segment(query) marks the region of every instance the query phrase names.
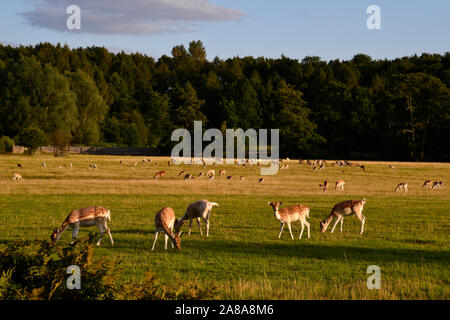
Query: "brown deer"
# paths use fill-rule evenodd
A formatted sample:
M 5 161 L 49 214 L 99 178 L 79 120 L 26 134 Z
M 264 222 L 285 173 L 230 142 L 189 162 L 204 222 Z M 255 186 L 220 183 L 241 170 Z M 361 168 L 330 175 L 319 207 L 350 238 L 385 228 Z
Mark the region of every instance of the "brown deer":
M 344 188 L 345 182 L 344 180 L 337 180 L 335 184 L 335 190 L 342 190 L 343 192 Z
M 219 177 L 222 176 L 226 175 L 226 171 L 224 169 L 220 169 L 222 170 L 219 170 Z
M 281 224 L 280 228 L 280 232 L 278 237 L 280 238 L 285 224 L 287 224 L 290 234 L 292 239 L 294 239 L 291 228 L 291 222 L 300 221 L 301 225 L 301 231 L 299 237 L 301 239 L 304 229 L 305 224 L 308 230 L 308 238 L 310 238 L 310 224 L 305 220 L 309 217 L 310 207 L 303 205 L 294 205 L 281 209 L 278 208 L 282 205 L 282 202 L 267 202 L 273 208 L 275 217 L 279 220 Z
M 72 243 L 78 238 L 79 228 L 82 227 L 87 227 L 95 225 L 99 228 L 100 236 L 96 244 L 98 246 L 100 245 L 104 231 L 109 235 L 112 247 L 114 243 L 110 230 L 107 225 L 107 222 L 110 222 L 111 217 L 110 210 L 103 207 L 91 206 L 93 207 L 87 207 L 71 211 L 65 220 L 62 224 L 60 228 L 54 229 L 50 237 L 52 241 L 57 242 L 64 231 L 68 227 L 72 228 Z
M 154 180 L 161 178 L 165 178 L 166 174 L 166 172 L 164 171 L 160 171 L 156 173 L 154 177 Z
M 395 190 L 395 192 L 401 192 L 405 191 L 406 194 L 408 191 L 408 184 L 404 182 L 398 184 Z
M 185 220 L 189 219 L 189 230 L 188 235 L 190 235 L 192 226 L 192 220 L 196 217 L 201 236 L 202 232 L 200 222 L 200 218 L 204 221 L 206 225 L 206 236 L 209 237 L 209 229 L 210 223 L 209 223 L 211 211 L 214 206 L 219 206 L 219 204 L 205 200 L 199 200 L 190 204 L 187 209 L 184 215 L 178 222 L 175 226 L 176 233 L 180 231 Z
M 19 173 L 14 173 L 13 178 L 12 177 L 13 181 L 22 181 L 23 179 L 21 174 Z
M 332 234 L 336 226 L 340 221 L 341 223 L 340 228 L 340 232 L 342 232 L 343 222 L 344 217 L 350 215 L 355 214 L 361 222 L 361 229 L 360 234 L 362 234 L 364 230 L 365 218 L 362 214 L 363 208 L 366 201 L 365 198 L 361 200 L 349 200 L 341 202 L 335 205 L 332 210 L 328 218 L 320 222 L 321 232 L 325 232 L 328 226 L 334 217 L 336 217 L 336 221 L 331 231 Z
M 165 207 L 158 212 L 155 217 L 155 237 L 151 251 L 154 251 L 155 246 L 158 236 L 159 232 L 165 233 L 165 242 L 164 249 L 167 250 L 168 239 L 170 238 L 172 243 L 172 248 L 177 248 L 175 249 L 181 250 L 181 240 L 180 238 L 181 232 L 172 233 L 173 228 L 178 224 L 178 220 L 175 218 L 175 214 L 173 209 L 169 207 Z
M 422 188 L 429 187 L 427 188 L 432 188 L 432 182 L 429 180 L 427 180 L 427 182 L 426 180 L 422 186 Z

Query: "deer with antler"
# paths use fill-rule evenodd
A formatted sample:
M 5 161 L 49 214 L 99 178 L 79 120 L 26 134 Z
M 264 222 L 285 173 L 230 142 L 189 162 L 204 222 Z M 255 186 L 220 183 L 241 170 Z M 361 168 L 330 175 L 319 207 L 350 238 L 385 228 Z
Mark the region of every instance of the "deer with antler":
M 308 238 L 310 238 L 310 224 L 305 220 L 309 217 L 310 207 L 303 205 L 294 205 L 280 209 L 282 202 L 267 202 L 273 208 L 275 217 L 281 222 L 279 236 L 280 239 L 285 224 L 287 225 L 292 239 L 294 239 L 291 228 L 291 222 L 300 221 L 301 225 L 301 231 L 299 237 L 301 239 L 304 229 L 305 224 L 308 230 Z
M 342 232 L 343 224 L 343 220 L 345 216 L 349 216 L 355 214 L 361 222 L 361 229 L 360 234 L 362 234 L 364 230 L 365 218 L 362 214 L 363 208 L 366 201 L 365 198 L 361 200 L 349 200 L 341 202 L 335 205 L 331 211 L 327 219 L 320 222 L 321 232 L 325 232 L 328 226 L 331 222 L 334 217 L 336 217 L 336 221 L 331 231 L 332 234 L 335 228 L 340 221 L 341 223 L 340 228 L 340 232 Z
M 167 250 L 168 239 L 170 238 L 172 243 L 172 248 L 177 248 L 175 249 L 181 250 L 181 241 L 180 237 L 181 233 L 177 231 L 175 234 L 172 229 L 178 224 L 178 220 L 175 218 L 175 214 L 173 209 L 169 207 L 165 207 L 158 212 L 155 217 L 155 237 L 151 251 L 154 251 L 155 246 L 158 236 L 160 232 L 165 234 L 165 242 L 164 249 Z

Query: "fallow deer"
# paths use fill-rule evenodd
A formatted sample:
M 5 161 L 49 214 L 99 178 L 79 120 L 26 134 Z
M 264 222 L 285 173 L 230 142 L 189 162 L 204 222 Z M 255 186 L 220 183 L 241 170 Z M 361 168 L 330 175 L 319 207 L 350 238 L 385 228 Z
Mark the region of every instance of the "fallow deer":
M 244 176 L 240 176 L 240 180 L 243 181 L 245 181 L 245 177 Z
M 226 175 L 226 171 L 224 169 L 220 169 L 222 170 L 219 170 L 219 177 L 222 176 Z
M 219 203 L 211 202 L 207 200 L 199 200 L 189 204 L 189 205 L 184 215 L 178 222 L 175 226 L 176 233 L 180 231 L 185 220 L 189 219 L 189 230 L 188 235 L 190 235 L 192 226 L 192 220 L 196 217 L 201 236 L 202 232 L 200 222 L 200 218 L 204 221 L 206 225 L 206 236 L 209 237 L 209 232 L 210 222 L 209 222 L 212 209 L 215 206 L 219 206 Z
M 154 177 L 154 180 L 161 178 L 165 178 L 166 174 L 166 172 L 164 171 L 160 171 L 156 173 Z
M 258 181 L 258 183 L 263 183 L 264 182 L 264 178 L 260 178 Z
M 186 174 L 184 178 L 185 181 L 189 181 L 190 180 L 195 178 L 191 175 L 193 174 Z
M 287 224 L 290 234 L 292 239 L 294 239 L 291 228 L 291 222 L 300 221 L 301 225 L 301 231 L 299 237 L 301 239 L 304 229 L 305 224 L 308 230 L 308 238 L 310 238 L 310 224 L 305 220 L 309 217 L 310 207 L 303 205 L 293 205 L 282 209 L 278 208 L 282 205 L 282 202 L 267 202 L 273 208 L 275 217 L 279 220 L 281 224 L 280 227 L 280 231 L 278 236 L 280 239 L 285 224 Z
M 13 178 L 12 177 L 13 181 L 22 181 L 23 179 L 21 174 L 19 173 L 14 173 Z
M 408 192 L 408 184 L 403 182 L 404 183 L 399 183 L 396 188 L 395 191 L 396 192 L 404 192 L 402 191 Z
M 44 162 L 42 162 L 41 165 L 42 168 L 46 168 L 46 163 Z
M 172 208 L 168 207 L 165 207 L 158 212 L 155 217 L 155 237 L 151 251 L 154 251 L 155 246 L 158 236 L 159 232 L 165 233 L 165 242 L 164 249 L 167 250 L 168 239 L 170 238 L 172 243 L 172 248 L 177 248 L 175 249 L 181 250 L 181 240 L 180 238 L 181 232 L 173 233 L 173 228 L 178 224 L 178 220 L 175 218 L 175 214 Z
M 427 188 L 425 187 L 430 188 L 432 187 L 432 182 L 429 180 L 427 180 L 427 182 L 426 180 L 422 186 L 422 188 Z
M 110 239 L 112 247 L 114 243 L 109 227 L 108 229 L 107 223 L 111 221 L 111 215 L 110 210 L 103 207 L 91 206 L 93 207 L 87 207 L 71 211 L 65 220 L 62 224 L 60 228 L 55 229 L 52 233 L 50 237 L 52 241 L 57 242 L 62 234 L 66 229 L 68 227 L 72 228 L 72 243 L 78 238 L 79 228 L 82 227 L 87 227 L 95 225 L 97 226 L 100 232 L 100 236 L 96 244 L 98 246 L 100 245 L 102 238 L 104 232 L 106 232 Z
M 321 232 L 325 232 L 328 226 L 334 217 L 336 217 L 336 221 L 331 231 L 332 234 L 339 221 L 341 222 L 340 228 L 340 232 L 342 232 L 343 222 L 344 217 L 350 215 L 355 214 L 361 222 L 361 229 L 360 234 L 362 234 L 364 230 L 365 218 L 362 214 L 363 208 L 366 201 L 365 198 L 361 200 L 349 200 L 341 202 L 335 205 L 332 210 L 328 218 L 320 222 Z
M 443 186 L 443 182 L 441 181 L 437 181 L 433 183 L 432 189 L 442 188 Z
M 212 169 L 207 172 L 207 177 L 214 176 L 215 176 L 215 170 Z
M 345 181 L 343 180 L 337 180 L 335 184 L 335 190 L 344 190 Z

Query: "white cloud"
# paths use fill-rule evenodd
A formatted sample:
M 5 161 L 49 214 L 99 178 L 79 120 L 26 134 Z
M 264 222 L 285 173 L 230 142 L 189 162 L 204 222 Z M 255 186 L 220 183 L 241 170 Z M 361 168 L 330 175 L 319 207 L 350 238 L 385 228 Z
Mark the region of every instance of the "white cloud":
M 66 31 L 66 21 L 69 16 L 65 11 L 68 6 L 74 4 L 81 8 L 81 32 L 100 34 L 149 34 L 169 32 L 188 32 L 193 24 L 204 22 L 236 21 L 246 15 L 236 10 L 225 8 L 211 3 L 207 0 L 77 0 L 41 0 L 32 2 L 32 10 L 20 13 L 30 25 L 60 31 Z

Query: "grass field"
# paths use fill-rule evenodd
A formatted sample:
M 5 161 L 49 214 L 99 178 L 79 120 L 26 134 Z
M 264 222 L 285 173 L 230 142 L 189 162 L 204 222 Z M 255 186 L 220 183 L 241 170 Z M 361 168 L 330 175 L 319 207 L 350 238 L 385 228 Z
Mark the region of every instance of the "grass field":
M 328 165 L 323 171 L 316 172 L 291 160 L 290 168 L 272 176 L 267 176 L 264 183 L 258 185 L 259 167 L 215 166 L 216 173 L 223 167 L 233 178 L 231 183 L 221 176 L 214 182 L 200 177 L 186 183 L 177 173 L 182 170 L 196 175 L 205 169 L 200 166 L 167 166 L 167 158 L 151 158 L 158 166 L 142 163 L 143 157 L 75 156 L 64 158 L 45 156 L 0 155 L 0 243 L 18 239 L 48 239 L 53 228 L 58 227 L 71 210 L 90 205 L 105 206 L 111 210 L 112 220 L 110 225 L 116 246 L 111 247 L 106 236 L 97 251 L 99 255 L 117 258 L 125 269 L 124 280 L 141 280 L 148 268 L 167 284 L 174 279 L 196 280 L 207 285 L 211 280 L 219 285 L 221 299 L 450 299 L 449 255 L 450 213 L 450 163 L 399 163 L 365 162 L 366 172 L 356 168 L 336 168 Z M 220 203 L 220 207 L 212 209 L 210 237 L 201 236 L 194 222 L 191 236 L 187 235 L 188 224 L 184 225 L 180 252 L 163 249 L 163 237 L 159 237 L 155 251 L 150 251 L 154 236 L 154 215 L 163 206 L 172 206 L 178 218 L 182 216 L 188 204 L 201 198 Z M 310 206 L 311 238 L 298 239 L 300 223 L 293 223 L 294 241 L 286 228 L 278 240 L 279 225 L 267 201 L 283 201 L 285 205 L 302 203 Z M 319 233 L 319 222 L 327 217 L 336 202 L 365 197 L 367 201 L 363 213 L 366 217 L 365 234 L 359 235 L 360 221 L 354 216 L 345 219 L 343 232 L 330 233 L 332 224 L 325 234 Z M 370 264 L 381 267 L 381 290 L 370 290 L 366 288 L 367 268 Z M 337 179 L 346 180 L 345 191 L 335 191 L 333 187 L 324 194 L 317 185 L 325 180 L 333 182 Z M 435 190 L 420 188 L 427 179 L 434 181 L 444 180 L 444 188 Z M 409 194 L 394 193 L 394 189 L 399 182 L 408 182 Z M 160 170 L 168 172 L 165 180 L 153 180 L 154 173 Z M 13 172 L 21 172 L 24 181 L 12 182 Z M 66 230 L 60 242 L 70 242 L 71 232 Z M 97 228 L 80 230 L 81 238 Z M 96 163 L 99 169 L 89 169 L 89 163 Z M 245 175 L 246 181 L 239 181 L 239 175 Z M 41 168 L 41 161 L 46 161 L 47 168 Z M 389 164 L 395 165 L 396 170 L 388 169 Z M 23 169 L 15 168 L 21 162 Z

